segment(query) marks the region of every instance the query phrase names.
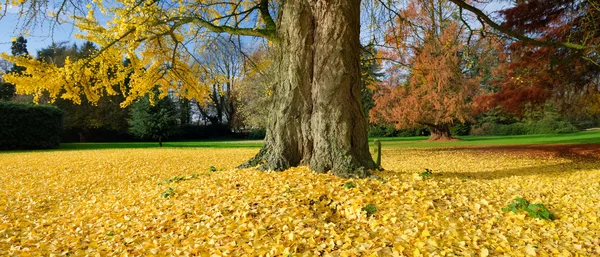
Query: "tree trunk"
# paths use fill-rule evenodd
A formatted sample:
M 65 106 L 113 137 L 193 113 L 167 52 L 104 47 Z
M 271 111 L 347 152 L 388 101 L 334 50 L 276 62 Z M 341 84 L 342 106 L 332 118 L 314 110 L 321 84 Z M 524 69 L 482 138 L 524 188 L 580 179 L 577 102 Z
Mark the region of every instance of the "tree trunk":
M 274 88 L 273 97 L 264 146 L 256 156 L 240 167 L 251 167 L 261 164 L 261 169 L 279 171 L 302 164 L 307 164 L 311 170 L 321 173 L 329 172 L 344 177 L 365 177 L 369 175 L 369 170 L 378 169 L 369 152 L 365 117 L 361 107 L 360 76 L 359 64 L 360 56 L 359 32 L 360 28 L 360 0 L 287 0 L 280 8 L 278 24 L 277 83 Z
M 159 137 L 159 147 L 163 147 L 163 142 L 162 137 Z
M 237 128 L 238 122 L 237 124 L 236 117 L 236 104 L 235 102 L 236 100 L 233 93 L 232 94 L 233 89 L 233 85 L 230 81 L 227 84 L 227 100 L 228 108 L 226 108 L 226 112 L 227 116 L 228 124 L 227 124 L 229 128 Z
M 78 132 L 79 140 L 80 143 L 87 142 L 87 139 L 84 132 L 82 131 L 80 131 Z
M 431 135 L 430 136 L 429 141 L 448 140 L 449 140 L 453 139 L 451 134 L 450 127 L 448 124 L 442 124 L 440 125 L 430 126 Z
M 215 116 L 210 116 L 207 111 L 204 110 L 202 105 L 200 103 L 196 103 L 198 109 L 200 113 L 202 120 L 204 120 L 206 126 L 206 121 L 208 120 L 211 124 L 215 126 L 220 124 L 217 117 Z

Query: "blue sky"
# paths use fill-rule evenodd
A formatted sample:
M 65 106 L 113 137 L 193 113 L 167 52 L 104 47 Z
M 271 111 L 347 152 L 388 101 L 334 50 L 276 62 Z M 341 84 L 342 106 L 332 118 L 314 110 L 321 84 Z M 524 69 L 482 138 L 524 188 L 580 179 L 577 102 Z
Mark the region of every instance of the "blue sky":
M 40 49 L 49 45 L 53 42 L 61 42 L 65 41 L 74 42 L 81 46 L 82 41 L 76 41 L 74 34 L 77 33 L 71 24 L 66 24 L 55 26 L 53 32 L 50 22 L 45 22 L 45 23 L 37 25 L 31 28 L 31 32 L 26 38 L 28 41 L 27 46 L 30 54 L 35 55 Z M 8 9 L 6 16 L 0 19 L 0 52 L 10 53 L 11 42 L 13 37 L 17 37 L 22 34 L 21 25 L 18 18 L 17 9 L 13 7 Z M 484 9 L 489 12 L 500 9 L 505 4 L 492 3 Z
M 37 24 L 31 28 L 31 32 L 26 38 L 28 41 L 28 51 L 34 56 L 38 50 L 49 45 L 53 42 L 59 42 L 66 41 L 75 42 L 74 34 L 75 32 L 72 25 L 66 24 L 59 26 L 54 26 L 54 32 L 50 22 L 45 22 L 47 23 Z M 8 9 L 6 16 L 0 20 L 0 52 L 10 53 L 11 42 L 13 37 L 17 37 L 22 34 L 22 22 L 20 23 L 18 18 L 17 9 L 13 7 Z

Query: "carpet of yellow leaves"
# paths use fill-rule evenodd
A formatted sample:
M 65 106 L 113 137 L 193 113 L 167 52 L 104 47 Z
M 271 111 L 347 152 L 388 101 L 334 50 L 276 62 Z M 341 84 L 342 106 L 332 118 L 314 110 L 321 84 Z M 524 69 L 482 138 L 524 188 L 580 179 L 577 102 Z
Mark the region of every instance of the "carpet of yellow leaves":
M 252 156 L 258 149 L 181 149 L 171 148 L 4 153 L 0 154 L 0 175 L 3 179 L 0 194 L 0 256 L 76 255 L 109 256 L 212 256 L 300 255 L 351 256 L 536 256 L 600 256 L 600 163 L 563 158 L 501 154 L 470 150 L 401 149 L 383 151 L 385 172 L 376 173 L 388 182 L 373 180 L 347 180 L 323 174 L 313 174 L 302 167 L 278 173 L 234 169 L 235 165 Z M 555 221 L 536 220 L 523 213 L 501 212 L 516 197 L 523 197 L 534 203 L 543 203 L 557 216 Z M 362 208 L 371 202 L 378 211 L 368 219 Z M 418 174 L 426 168 L 434 170 L 432 178 L 423 180 Z M 160 183 L 175 176 L 183 176 L 190 179 L 171 183 Z M 170 187 L 175 193 L 166 199 L 160 196 Z M 349 189 L 341 185 L 350 181 L 357 187 Z M 208 172 L 212 164 L 218 171 Z

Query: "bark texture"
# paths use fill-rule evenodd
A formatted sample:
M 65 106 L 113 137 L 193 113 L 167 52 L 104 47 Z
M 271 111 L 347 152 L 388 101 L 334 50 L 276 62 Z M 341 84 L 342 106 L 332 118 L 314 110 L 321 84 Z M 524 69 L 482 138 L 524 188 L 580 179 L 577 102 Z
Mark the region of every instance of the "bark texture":
M 370 170 L 378 168 L 373 161 L 369 151 L 365 117 L 361 105 L 359 60 L 360 56 L 359 32 L 360 28 L 360 0 L 287 0 L 280 8 L 277 35 L 278 40 L 277 81 L 274 91 L 265 144 L 258 154 L 240 167 L 253 167 L 261 164 L 261 169 L 279 171 L 302 164 L 307 164 L 313 170 L 320 173 L 329 172 L 345 177 L 367 177 Z

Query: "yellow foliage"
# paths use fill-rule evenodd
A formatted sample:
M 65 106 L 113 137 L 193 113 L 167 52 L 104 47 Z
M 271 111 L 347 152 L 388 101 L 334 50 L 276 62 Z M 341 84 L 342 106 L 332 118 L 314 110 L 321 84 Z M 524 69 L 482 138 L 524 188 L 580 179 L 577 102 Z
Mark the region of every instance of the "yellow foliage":
M 141 5 L 139 1 L 127 0 L 119 0 L 115 3 L 104 3 L 100 0 L 95 0 L 84 6 L 88 15 L 71 17 L 79 33 L 75 35 L 78 39 L 90 41 L 98 45 L 101 50 L 88 58 L 65 63 L 64 68 L 34 60 L 29 57 L 14 57 L 3 53 L 1 57 L 26 68 L 24 74 L 8 74 L 3 76 L 4 80 L 15 85 L 18 94 L 32 94 L 37 102 L 44 96 L 48 96 L 50 101 L 60 97 L 80 104 L 82 96 L 94 104 L 103 95 L 115 94 L 115 88 L 120 87 L 126 98 L 122 105 L 128 105 L 159 85 L 163 96 L 170 90 L 186 98 L 194 98 L 199 102 L 204 102 L 210 91 L 209 86 L 224 81 L 220 77 L 210 76 L 210 71 L 196 60 L 197 55 L 192 46 L 202 48 L 215 37 L 193 18 L 200 15 L 204 19 L 213 21 L 214 25 L 229 25 L 233 22 L 246 22 L 251 18 L 230 19 L 231 14 L 255 10 L 256 1 L 244 1 L 235 5 L 211 0 L 198 1 L 193 3 L 180 1 L 169 6 L 159 5 L 154 2 L 146 2 Z M 14 5 L 24 4 L 23 0 L 13 0 Z M 126 58 L 132 61 L 126 66 L 123 62 Z M 104 15 L 99 15 L 94 12 L 99 11 Z M 131 80 L 125 85 L 127 79 Z
M 326 256 L 518 256 L 599 255 L 600 178 L 598 162 L 585 162 L 559 158 L 530 157 L 483 153 L 479 151 L 415 149 L 383 150 L 383 165 L 389 171 L 377 172 L 387 183 L 374 180 L 346 180 L 326 174 L 313 174 L 304 167 L 294 168 L 284 172 L 259 172 L 252 169 L 236 170 L 234 166 L 255 155 L 257 149 L 171 149 L 136 149 L 0 153 L 0 166 L 3 182 L 0 192 L 0 256 L 40 256 L 60 255 L 81 256 L 280 256 L 312 256 L 322 254 Z M 558 218 L 553 222 L 536 220 L 519 213 L 504 213 L 500 210 L 518 196 L 545 204 Z M 377 212 L 368 218 L 362 208 L 371 202 L 377 207 Z M 435 170 L 431 179 L 417 179 L 424 168 Z M 160 182 L 176 176 L 184 176 L 189 179 L 168 183 Z M 176 193 L 163 199 L 161 194 L 170 188 Z M 350 181 L 357 187 L 347 188 L 341 185 Z M 211 164 L 220 171 L 209 172 Z

